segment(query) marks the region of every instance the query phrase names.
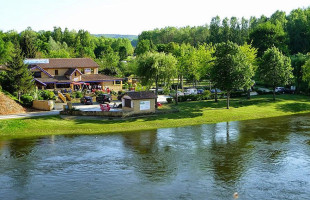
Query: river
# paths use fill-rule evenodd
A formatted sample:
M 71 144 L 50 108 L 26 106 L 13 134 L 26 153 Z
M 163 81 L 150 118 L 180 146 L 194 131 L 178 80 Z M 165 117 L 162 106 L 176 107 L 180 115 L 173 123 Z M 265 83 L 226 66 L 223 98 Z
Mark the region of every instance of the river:
M 28 139 L 0 140 L 0 199 L 11 200 L 59 200 L 125 199 L 127 200 L 146 199 L 234 199 L 233 195 L 236 191 L 241 199 L 310 199 L 310 115 L 296 115 L 292 116 L 234 122 L 228 122 L 187 127 L 161 129 L 149 131 L 113 134 L 68 136 L 52 136 Z

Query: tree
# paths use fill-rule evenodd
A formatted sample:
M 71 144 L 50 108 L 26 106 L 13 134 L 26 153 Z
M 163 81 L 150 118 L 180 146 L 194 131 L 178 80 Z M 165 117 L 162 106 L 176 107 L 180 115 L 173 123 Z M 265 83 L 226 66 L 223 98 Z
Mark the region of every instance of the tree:
M 310 55 L 307 55 L 299 53 L 298 54 L 291 56 L 291 62 L 293 69 L 294 80 L 296 88 L 296 93 L 298 93 L 301 91 L 306 91 L 308 88 L 308 84 L 303 81 L 303 70 L 302 66 L 304 66 L 306 62 L 306 61 L 310 59 Z
M 250 56 L 244 52 L 244 50 L 234 43 L 229 42 L 227 43 L 220 43 L 215 46 L 216 49 L 212 56 L 215 58 L 213 66 L 211 68 L 211 81 L 215 82 L 216 86 L 223 90 L 227 91 L 227 109 L 229 109 L 229 101 L 231 90 L 241 88 L 253 81 L 250 79 L 253 77 L 254 73 L 253 61 L 252 57 L 253 55 Z
M 29 26 L 26 30 L 21 33 L 21 38 L 20 42 L 21 48 L 26 58 L 35 58 L 37 50 L 36 43 L 36 32 L 34 32 Z
M 156 96 L 158 93 L 158 86 L 160 82 L 163 82 L 170 83 L 171 78 L 173 78 L 176 74 L 176 65 L 177 61 L 174 56 L 170 54 L 166 55 L 165 53 L 157 53 L 147 52 L 137 58 L 137 75 L 141 78 L 142 82 L 142 84 L 146 84 L 150 87 L 151 85 L 155 83 L 156 87 L 155 92 Z M 157 104 L 157 99 L 156 102 Z
M 293 73 L 292 72 L 293 68 L 291 66 L 291 61 L 289 57 L 287 57 L 280 52 L 278 48 L 274 47 L 272 47 L 265 51 L 263 55 L 258 69 L 259 77 L 266 83 L 271 85 L 273 89 L 273 100 L 275 100 L 275 88 L 278 86 L 283 85 L 287 85 L 293 77 Z
M 250 41 L 254 47 L 258 49 L 258 56 L 261 57 L 266 50 L 274 46 L 278 48 L 283 52 L 288 55 L 287 36 L 281 24 L 272 24 L 271 22 L 267 22 L 265 23 L 259 24 L 250 34 Z
M 19 46 L 15 47 L 14 55 L 11 60 L 8 64 L 8 70 L 4 78 L 5 83 L 6 83 L 4 88 L 5 90 L 10 92 L 11 93 L 17 92 L 19 100 L 20 100 L 21 93 L 26 93 L 30 91 L 34 86 L 33 78 L 32 74 L 28 68 L 23 62 L 23 56 Z
M 310 59 L 308 59 L 302 67 L 302 80 L 308 83 L 308 87 L 310 87 Z

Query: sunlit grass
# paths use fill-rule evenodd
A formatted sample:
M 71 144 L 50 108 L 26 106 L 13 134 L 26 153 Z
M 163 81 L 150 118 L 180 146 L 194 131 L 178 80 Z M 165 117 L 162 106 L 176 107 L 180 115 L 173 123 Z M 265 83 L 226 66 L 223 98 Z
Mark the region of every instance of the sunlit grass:
M 254 119 L 272 117 L 302 113 L 306 113 L 310 112 L 310 100 L 308 96 L 292 95 L 279 95 L 274 103 L 271 96 L 260 96 L 254 97 L 250 100 L 243 98 L 232 99 L 231 104 L 231 109 L 225 109 L 227 103 L 224 99 L 216 103 L 212 100 L 197 102 L 183 102 L 176 106 L 172 104 L 165 105 L 161 110 L 166 111 L 172 109 L 178 109 L 180 112 L 163 114 L 141 118 L 133 118 L 117 120 L 99 119 L 85 119 L 67 120 L 63 119 L 59 116 L 52 116 L 36 118 L 3 120 L 0 121 L 0 137 L 9 137 L 13 138 L 22 137 L 30 137 L 44 135 L 77 134 L 97 134 L 151 129 L 184 126 L 231 121 Z

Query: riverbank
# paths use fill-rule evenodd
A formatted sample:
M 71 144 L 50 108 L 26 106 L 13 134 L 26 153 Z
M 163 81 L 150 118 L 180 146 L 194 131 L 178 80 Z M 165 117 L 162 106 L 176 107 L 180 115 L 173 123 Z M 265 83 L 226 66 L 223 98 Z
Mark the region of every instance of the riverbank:
M 11 138 L 32 137 L 36 136 L 74 134 L 93 134 L 114 133 L 128 131 L 147 130 L 160 128 L 177 127 L 204 124 L 231 121 L 247 120 L 305 113 L 310 113 L 310 99 L 308 96 L 296 95 L 278 95 L 276 101 L 274 102 L 271 95 L 254 96 L 249 100 L 242 98 L 231 99 L 231 109 L 225 109 L 226 105 L 225 99 L 221 99 L 217 104 L 212 100 L 197 102 L 183 102 L 176 106 L 173 104 L 168 104 L 163 107 L 162 110 L 177 109 L 180 111 L 176 113 L 159 114 L 159 115 L 140 118 L 133 118 L 118 120 L 112 120 L 96 118 L 91 118 L 63 119 L 59 116 L 52 116 L 33 118 L 19 119 L 1 120 L 0 125 L 0 137 Z

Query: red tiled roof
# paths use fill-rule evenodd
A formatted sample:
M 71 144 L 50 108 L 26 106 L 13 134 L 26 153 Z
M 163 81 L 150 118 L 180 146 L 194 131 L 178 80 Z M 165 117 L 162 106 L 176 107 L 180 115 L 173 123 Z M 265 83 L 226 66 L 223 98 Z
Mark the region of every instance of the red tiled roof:
M 45 69 L 48 68 L 75 68 L 79 67 L 83 68 L 92 67 L 99 67 L 99 66 L 96 62 L 89 58 L 51 58 L 47 60 L 49 60 L 49 63 L 40 63 L 32 64 L 43 68 Z M 30 60 L 29 58 L 28 60 Z

